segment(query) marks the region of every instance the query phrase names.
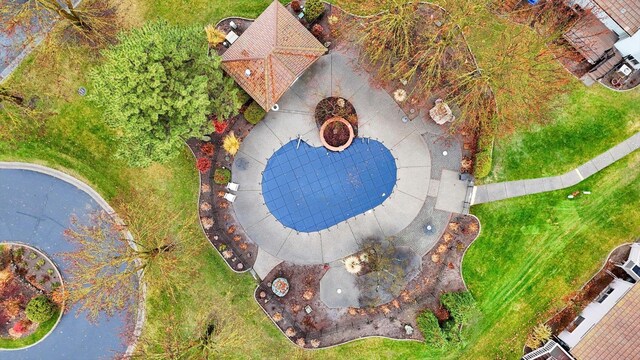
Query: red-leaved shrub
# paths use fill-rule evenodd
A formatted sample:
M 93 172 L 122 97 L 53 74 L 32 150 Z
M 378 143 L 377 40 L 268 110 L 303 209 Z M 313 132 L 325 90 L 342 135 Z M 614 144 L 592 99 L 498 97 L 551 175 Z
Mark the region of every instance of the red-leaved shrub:
M 322 39 L 324 30 L 323 26 L 319 24 L 315 24 L 312 28 L 312 30 L 311 31 L 314 36 L 320 40 Z
M 216 133 L 221 134 L 226 130 L 228 123 L 224 121 L 214 121 L 213 124 L 215 128 Z
M 208 171 L 211 167 L 211 160 L 207 158 L 199 158 L 198 157 L 196 166 L 198 170 L 202 173 L 204 173 Z
M 25 333 L 28 329 L 29 323 L 30 322 L 23 320 L 16 322 L 13 327 L 13 331 L 19 334 Z
M 296 12 L 300 12 L 301 10 L 301 5 L 299 0 L 292 0 L 291 2 L 291 6 L 292 10 Z
M 205 155 L 209 157 L 212 157 L 214 154 L 215 150 L 215 146 L 211 143 L 208 142 L 203 144 L 200 147 L 200 151 Z

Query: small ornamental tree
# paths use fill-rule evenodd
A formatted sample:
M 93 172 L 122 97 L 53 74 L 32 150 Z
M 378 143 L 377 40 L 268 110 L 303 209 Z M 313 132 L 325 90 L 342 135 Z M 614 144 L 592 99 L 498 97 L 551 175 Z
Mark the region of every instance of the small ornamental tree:
M 28 319 L 33 322 L 37 323 L 41 323 L 46 321 L 50 319 L 53 315 L 55 311 L 55 304 L 49 300 L 46 296 L 40 295 L 30 300 L 25 311 Z
M 134 166 L 146 166 L 155 161 L 164 163 L 180 153 L 186 139 L 214 131 L 212 125 L 207 119 L 207 115 L 214 114 L 217 118 L 225 119 L 238 113 L 241 105 L 240 91 L 232 79 L 223 75 L 220 56 L 207 56 L 208 41 L 201 27 L 175 27 L 164 21 L 147 23 L 143 28 L 133 30 L 120 38 L 120 43 L 104 52 L 105 63 L 91 73 L 95 88 L 90 98 L 104 109 L 104 119 L 117 136 L 119 146 L 116 155 Z

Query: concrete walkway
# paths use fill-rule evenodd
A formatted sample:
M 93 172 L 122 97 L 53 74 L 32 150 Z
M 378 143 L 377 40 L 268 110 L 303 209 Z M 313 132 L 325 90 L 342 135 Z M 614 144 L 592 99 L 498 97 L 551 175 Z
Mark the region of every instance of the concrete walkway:
M 640 132 L 617 145 L 583 164 L 577 168 L 564 174 L 559 176 L 513 181 L 482 185 L 474 187 L 471 199 L 472 205 L 497 201 L 505 199 L 568 188 L 577 184 L 632 152 L 640 148 Z

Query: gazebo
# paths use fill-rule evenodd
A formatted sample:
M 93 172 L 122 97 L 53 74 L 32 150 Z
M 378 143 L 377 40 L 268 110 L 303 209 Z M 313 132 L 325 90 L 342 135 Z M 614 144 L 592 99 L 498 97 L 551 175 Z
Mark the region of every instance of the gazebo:
M 222 67 L 264 110 L 269 111 L 302 73 L 328 50 L 282 5 L 278 1 L 274 1 L 222 55 Z

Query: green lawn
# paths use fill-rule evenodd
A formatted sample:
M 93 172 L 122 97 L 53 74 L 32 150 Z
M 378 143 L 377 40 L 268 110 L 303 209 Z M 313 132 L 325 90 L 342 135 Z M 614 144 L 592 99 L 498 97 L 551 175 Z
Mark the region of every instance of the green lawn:
M 471 209 L 482 221 L 482 234 L 469 249 L 463 264 L 463 274 L 472 293 L 477 297 L 484 315 L 478 329 L 479 335 L 475 338 L 467 352 L 479 358 L 516 358 L 523 345 L 526 333 L 536 322 L 545 320 L 562 307 L 561 299 L 577 289 L 595 273 L 611 250 L 617 245 L 638 239 L 640 226 L 640 170 L 640 152 L 636 152 L 571 189 L 476 206 Z M 576 190 L 589 190 L 593 193 L 574 200 L 567 200 L 566 195 Z
M 558 107 L 553 123 L 542 126 L 497 141 L 494 150 L 494 167 L 492 173 L 482 182 L 493 182 L 559 175 L 573 169 L 617 144 L 640 130 L 640 89 L 623 93 L 614 92 L 598 85 L 589 88 L 579 87 L 562 101 L 562 107 Z
M 599 267 L 607 252 L 616 244 L 631 240 L 630 233 L 640 227 L 638 221 L 639 175 L 639 157 L 637 153 L 577 187 L 592 189 L 593 195 L 571 202 L 565 200 L 567 191 L 533 196 L 472 208 L 482 221 L 482 235 L 470 249 L 463 265 L 466 280 L 485 314 L 463 354 L 451 353 L 449 358 L 517 358 L 526 332 L 534 320 L 559 305 L 559 299 L 578 288 Z M 169 211 L 181 214 L 178 223 L 166 226 L 189 226 L 196 241 L 207 242 L 197 225 L 197 175 L 191 155 L 187 151 L 167 165 L 156 165 L 146 169 L 130 169 L 111 155 L 114 144 L 110 131 L 103 125 L 100 112 L 75 92 L 80 85 L 91 87 L 84 75 L 98 60 L 80 48 L 59 56 L 48 55 L 46 47 L 29 57 L 9 82 L 28 96 L 37 95 L 51 114 L 41 122 L 10 118 L 0 114 L 0 160 L 19 160 L 35 162 L 64 170 L 90 183 L 108 200 L 120 195 L 127 199 L 131 188 L 163 198 Z M 230 350 L 236 358 L 320 358 L 324 359 L 439 358 L 445 354 L 427 352 L 419 343 L 374 339 L 359 341 L 323 351 L 303 352 L 289 343 L 253 301 L 254 280 L 250 276 L 234 274 L 210 247 L 190 260 L 198 276 L 184 279 L 195 285 L 178 295 L 176 303 L 150 288 L 146 333 L 163 334 L 168 314 L 173 314 L 173 321 L 188 329 L 194 327 L 196 319 L 215 309 L 227 318 L 232 319 L 245 338 L 243 345 Z M 638 129 L 637 92 L 621 95 L 595 88 L 580 88 L 563 100 L 552 126 L 531 131 L 498 143 L 496 150 L 496 170 L 493 179 L 528 177 L 560 172 L 566 167 L 572 167 Z M 268 4 L 268 0 L 211 1 L 199 0 L 127 0 L 132 6 L 130 22 L 134 24 L 160 16 L 174 23 L 203 25 L 225 16 L 236 15 L 254 17 Z M 469 40 L 475 48 L 490 49 L 491 38 L 478 36 Z M 494 26 L 484 17 L 470 31 Z M 549 164 L 552 154 L 558 154 L 559 160 Z M 581 253 L 580 261 L 575 261 L 576 249 Z

